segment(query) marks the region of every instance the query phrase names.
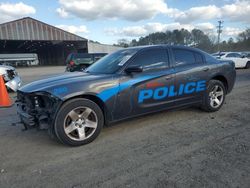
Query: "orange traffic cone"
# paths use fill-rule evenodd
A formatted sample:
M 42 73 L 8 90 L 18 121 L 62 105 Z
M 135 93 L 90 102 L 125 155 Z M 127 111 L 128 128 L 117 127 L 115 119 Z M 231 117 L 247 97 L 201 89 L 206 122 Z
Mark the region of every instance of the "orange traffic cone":
M 0 75 L 0 107 L 8 107 L 12 106 L 12 103 L 7 91 L 4 81 L 3 77 L 4 76 Z

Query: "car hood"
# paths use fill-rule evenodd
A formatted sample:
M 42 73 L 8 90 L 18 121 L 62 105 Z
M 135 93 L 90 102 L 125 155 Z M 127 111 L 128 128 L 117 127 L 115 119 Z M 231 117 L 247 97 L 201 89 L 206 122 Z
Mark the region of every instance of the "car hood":
M 49 91 L 54 88 L 57 88 L 63 86 L 70 86 L 74 85 L 77 86 L 77 84 L 82 84 L 90 81 L 103 79 L 109 77 L 111 77 L 111 75 L 99 74 L 94 74 L 79 72 L 73 72 L 71 73 L 65 73 L 55 76 L 49 78 L 36 81 L 35 81 L 20 88 L 19 91 L 30 93 L 40 91 Z

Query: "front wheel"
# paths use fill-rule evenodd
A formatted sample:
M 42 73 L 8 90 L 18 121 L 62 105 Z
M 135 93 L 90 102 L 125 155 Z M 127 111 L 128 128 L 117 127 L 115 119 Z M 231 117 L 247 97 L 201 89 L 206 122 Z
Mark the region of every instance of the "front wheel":
M 54 126 L 54 129 L 57 137 L 62 143 L 73 146 L 78 146 L 90 143 L 99 135 L 103 126 L 104 122 L 103 112 L 97 104 L 87 99 L 74 99 L 67 102 L 62 106 L 57 115 Z
M 222 106 L 224 102 L 226 93 L 225 87 L 223 83 L 221 81 L 217 80 L 210 80 L 208 84 L 206 93 L 205 93 L 203 101 L 203 105 L 202 107 L 205 111 L 212 112 L 218 111 Z

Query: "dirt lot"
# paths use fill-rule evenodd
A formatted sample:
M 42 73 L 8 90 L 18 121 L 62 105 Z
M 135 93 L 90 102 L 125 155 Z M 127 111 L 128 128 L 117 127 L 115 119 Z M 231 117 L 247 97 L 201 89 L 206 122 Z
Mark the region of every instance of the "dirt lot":
M 0 109 L 0 187 L 25 187 L 72 187 L 76 188 L 85 187 L 211 187 L 250 187 L 250 70 L 237 70 L 237 82 L 234 90 L 226 99 L 226 103 L 220 111 L 215 113 L 206 113 L 194 108 L 154 114 L 120 123 L 104 129 L 99 137 L 92 143 L 85 146 L 74 148 L 67 147 L 49 138 L 46 132 L 34 130 L 22 132 L 20 126 L 12 126 L 12 123 L 18 121 L 14 107 L 6 109 Z M 63 67 L 47 67 L 43 68 L 23 69 L 18 70 L 25 83 L 64 71 Z

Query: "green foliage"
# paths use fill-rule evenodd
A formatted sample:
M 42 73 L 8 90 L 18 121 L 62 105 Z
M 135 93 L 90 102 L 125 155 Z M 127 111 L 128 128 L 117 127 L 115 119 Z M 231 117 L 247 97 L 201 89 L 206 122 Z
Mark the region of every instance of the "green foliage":
M 217 42 L 213 36 L 212 37 L 206 34 L 202 31 L 194 28 L 191 32 L 185 29 L 177 30 L 162 32 L 158 32 L 150 34 L 144 37 L 140 37 L 138 40 L 134 39 L 131 41 L 124 39 L 120 39 L 116 45 L 124 47 L 136 46 L 149 45 L 163 44 L 174 45 L 183 45 L 195 47 L 211 53 L 218 51 L 218 46 Z M 239 34 L 236 39 L 230 38 L 226 41 L 221 42 L 219 47 L 220 51 L 250 51 L 250 29 L 247 30 Z

